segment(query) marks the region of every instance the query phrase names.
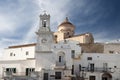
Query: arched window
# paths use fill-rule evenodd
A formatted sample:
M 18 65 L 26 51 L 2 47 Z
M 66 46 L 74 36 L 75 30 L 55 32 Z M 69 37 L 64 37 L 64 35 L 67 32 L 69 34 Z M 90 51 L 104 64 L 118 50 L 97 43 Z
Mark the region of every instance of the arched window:
M 46 22 L 45 20 L 43 24 L 44 26 L 45 28 L 46 26 Z
M 59 62 L 61 62 L 62 57 L 60 55 L 59 58 Z
M 65 53 L 64 52 L 60 52 L 57 54 L 58 58 L 57 60 L 60 62 L 64 62 L 65 60 Z

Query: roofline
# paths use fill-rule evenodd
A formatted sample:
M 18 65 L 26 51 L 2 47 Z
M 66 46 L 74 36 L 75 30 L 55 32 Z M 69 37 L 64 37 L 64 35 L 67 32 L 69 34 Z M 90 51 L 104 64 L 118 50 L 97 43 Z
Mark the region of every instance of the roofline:
M 9 48 L 19 48 L 24 47 L 35 46 L 37 44 L 35 43 L 32 43 L 28 44 L 18 45 L 12 46 L 7 47 Z
M 71 37 L 70 38 L 74 37 L 83 36 L 87 34 L 89 34 L 93 37 L 92 33 L 88 32 L 82 34 L 78 34 Z

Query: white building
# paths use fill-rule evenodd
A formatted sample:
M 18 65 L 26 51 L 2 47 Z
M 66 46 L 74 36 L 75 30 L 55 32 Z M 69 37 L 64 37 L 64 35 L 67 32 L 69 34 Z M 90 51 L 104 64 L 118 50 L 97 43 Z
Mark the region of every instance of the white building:
M 56 44 L 54 33 L 50 30 L 50 15 L 48 15 L 45 13 L 41 15 L 40 16 L 40 25 L 38 31 L 36 32 L 37 36 L 37 43 L 22 45 L 15 46 L 11 46 L 5 49 L 5 52 L 3 56 L 0 60 L 0 79 L 11 80 L 120 80 L 120 64 L 118 63 L 117 63 L 120 59 L 120 54 L 111 54 L 91 53 L 81 53 L 82 50 L 81 49 L 80 42 L 76 40 L 70 39 L 63 39 L 60 41 L 58 40 Z M 92 43 L 94 42 L 92 41 L 91 41 Z

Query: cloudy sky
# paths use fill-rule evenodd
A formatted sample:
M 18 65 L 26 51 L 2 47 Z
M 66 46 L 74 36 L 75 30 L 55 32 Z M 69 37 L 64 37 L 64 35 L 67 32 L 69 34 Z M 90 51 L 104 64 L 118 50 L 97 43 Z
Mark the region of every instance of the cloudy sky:
M 69 17 L 70 22 L 72 22 L 76 27 L 76 34 L 90 32 L 92 33 L 94 37 L 96 42 L 103 42 L 115 40 L 120 39 L 120 0 L 0 0 L 0 49 L 2 54 L 2 49 L 8 47 L 6 46 L 13 45 L 22 44 L 34 42 L 36 41 L 36 38 L 35 31 L 37 31 L 39 22 L 39 14 L 43 13 L 44 9 L 45 10 L 51 15 L 51 27 L 52 31 L 56 31 L 57 29 L 58 24 L 59 24 L 64 20 L 66 16 Z

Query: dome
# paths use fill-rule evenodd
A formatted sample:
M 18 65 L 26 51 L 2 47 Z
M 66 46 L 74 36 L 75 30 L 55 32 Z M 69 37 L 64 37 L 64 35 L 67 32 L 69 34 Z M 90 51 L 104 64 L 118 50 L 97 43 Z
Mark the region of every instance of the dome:
M 74 33 L 75 27 L 72 23 L 69 22 L 69 21 L 67 17 L 66 17 L 65 21 L 62 22 L 58 27 L 58 31 L 62 32 L 63 31 L 73 31 Z

